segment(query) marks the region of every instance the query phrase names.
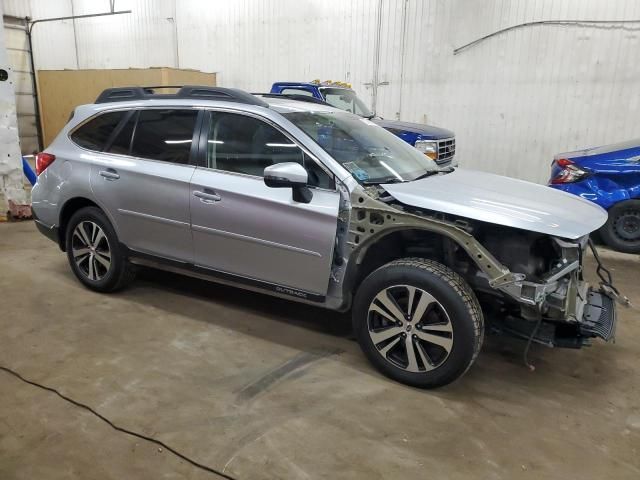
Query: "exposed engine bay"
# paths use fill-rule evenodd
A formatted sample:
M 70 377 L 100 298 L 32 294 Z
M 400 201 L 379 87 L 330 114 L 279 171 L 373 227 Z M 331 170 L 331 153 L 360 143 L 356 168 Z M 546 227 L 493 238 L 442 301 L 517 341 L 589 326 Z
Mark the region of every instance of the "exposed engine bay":
M 446 265 L 464 278 L 476 293 L 492 331 L 510 334 L 550 346 L 578 348 L 589 343 L 589 338 L 600 337 L 607 341 L 615 335 L 615 310 L 613 303 L 617 292 L 609 280 L 597 292 L 584 281 L 582 273 L 583 257 L 589 244 L 589 234 L 572 241 L 542 233 L 489 223 L 405 205 L 378 186 L 366 188 L 366 194 L 354 192 L 351 197 L 351 206 L 344 260 L 357 265 L 361 276 L 370 272 L 369 264 L 375 265 L 404 256 L 434 259 Z

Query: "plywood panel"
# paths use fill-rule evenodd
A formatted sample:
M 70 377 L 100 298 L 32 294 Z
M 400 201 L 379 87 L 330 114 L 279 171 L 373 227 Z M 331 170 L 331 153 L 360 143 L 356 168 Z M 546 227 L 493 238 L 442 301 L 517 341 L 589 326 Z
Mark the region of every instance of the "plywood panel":
M 193 84 L 206 85 L 216 85 L 216 77 L 214 73 L 206 73 L 193 70 L 180 70 L 168 68 L 152 68 L 146 69 L 86 70 L 38 70 L 38 82 L 40 97 L 44 142 L 45 146 L 49 145 L 67 121 L 69 116 L 76 106 L 94 102 L 98 95 L 106 88 L 121 86 L 151 86 Z

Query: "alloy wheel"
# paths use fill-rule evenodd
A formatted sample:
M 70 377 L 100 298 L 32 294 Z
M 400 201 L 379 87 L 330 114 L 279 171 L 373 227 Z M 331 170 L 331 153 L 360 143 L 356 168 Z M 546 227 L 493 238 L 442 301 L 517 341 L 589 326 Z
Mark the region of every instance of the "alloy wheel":
M 397 285 L 386 288 L 378 293 L 370 303 L 367 322 L 369 337 L 380 355 L 395 366 L 409 372 L 420 373 L 436 369 L 446 361 L 453 347 L 453 327 L 448 315 L 442 305 L 428 292 L 419 288 L 407 285 Z
M 105 277 L 111 268 L 111 249 L 107 238 L 102 228 L 94 222 L 90 221 L 82 221 L 75 227 L 72 237 L 72 255 L 77 267 L 89 280 L 98 281 Z

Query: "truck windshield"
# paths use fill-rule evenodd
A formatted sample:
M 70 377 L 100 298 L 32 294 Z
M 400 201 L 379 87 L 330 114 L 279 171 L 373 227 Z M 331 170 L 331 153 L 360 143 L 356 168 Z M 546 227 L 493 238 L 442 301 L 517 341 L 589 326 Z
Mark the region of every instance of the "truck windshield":
M 439 171 L 434 161 L 391 133 L 367 119 L 340 112 L 291 112 L 283 115 L 311 137 L 315 142 L 352 174 L 355 179 L 364 184 L 387 183 L 411 181 Z
M 356 95 L 355 91 L 343 88 L 328 88 L 319 88 L 326 102 L 335 107 L 361 116 L 371 118 L 374 114 Z

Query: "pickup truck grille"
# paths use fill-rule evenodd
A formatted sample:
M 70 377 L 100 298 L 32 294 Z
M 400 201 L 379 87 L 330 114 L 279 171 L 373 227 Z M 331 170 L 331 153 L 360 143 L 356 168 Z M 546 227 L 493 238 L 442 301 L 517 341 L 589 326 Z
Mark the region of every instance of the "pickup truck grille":
M 437 164 L 441 164 L 450 162 L 453 158 L 455 154 L 455 138 L 449 138 L 447 139 L 443 139 L 438 141 L 438 156 L 436 162 Z

